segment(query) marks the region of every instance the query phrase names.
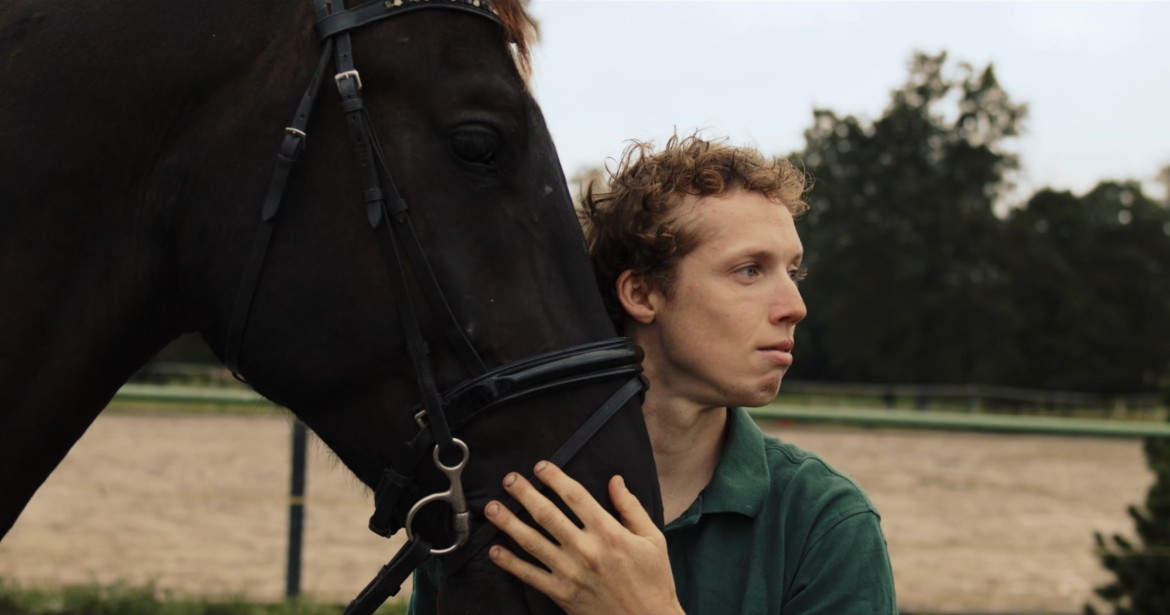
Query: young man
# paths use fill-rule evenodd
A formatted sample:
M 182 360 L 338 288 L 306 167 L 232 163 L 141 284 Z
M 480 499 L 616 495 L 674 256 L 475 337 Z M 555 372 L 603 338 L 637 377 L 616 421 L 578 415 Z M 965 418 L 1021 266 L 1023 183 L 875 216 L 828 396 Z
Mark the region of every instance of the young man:
M 807 313 L 797 285 L 803 250 L 792 219 L 804 211 L 805 177 L 786 161 L 765 159 L 757 150 L 676 136 L 659 153 L 642 143 L 628 148 L 605 193 L 587 194 L 582 213 L 589 248 L 608 304 L 622 332 L 645 350 L 644 369 L 650 383 L 643 406 L 662 489 L 666 526 L 661 532 L 617 476 L 610 482 L 610 495 L 621 518 L 616 520 L 575 481 L 548 463 L 537 464 L 536 477 L 567 503 L 582 524 L 574 523 L 517 472 L 504 477 L 505 486 L 554 540 L 525 524 L 498 502 L 488 503 L 484 515 L 545 567 L 534 566 L 498 545 L 488 552 L 495 563 L 547 595 L 569 614 L 671 614 L 896 615 L 892 574 L 876 510 L 857 486 L 812 454 L 763 435 L 740 406 L 760 406 L 772 401 L 793 358 L 795 326 Z

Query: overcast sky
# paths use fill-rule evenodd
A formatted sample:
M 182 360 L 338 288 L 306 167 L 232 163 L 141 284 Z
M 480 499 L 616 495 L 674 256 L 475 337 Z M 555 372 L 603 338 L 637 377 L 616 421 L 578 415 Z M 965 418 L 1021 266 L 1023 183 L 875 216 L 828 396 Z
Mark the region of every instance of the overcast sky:
M 890 90 L 904 82 L 913 51 L 948 51 L 950 59 L 982 66 L 993 62 L 1000 82 L 1014 100 L 1030 105 L 1024 135 L 1011 146 L 1022 155 L 1021 195 L 1046 185 L 1082 193 L 1104 178 L 1142 179 L 1157 197 L 1163 194 L 1154 177 L 1170 158 L 1170 2 L 818 2 L 698 0 L 533 0 L 530 9 L 542 26 L 542 40 L 534 51 L 534 86 L 567 173 L 617 156 L 628 138 L 664 140 L 676 125 L 683 133 L 697 128 L 759 146 L 767 154 L 785 154 L 800 148 L 815 106 L 875 120 L 888 104 Z

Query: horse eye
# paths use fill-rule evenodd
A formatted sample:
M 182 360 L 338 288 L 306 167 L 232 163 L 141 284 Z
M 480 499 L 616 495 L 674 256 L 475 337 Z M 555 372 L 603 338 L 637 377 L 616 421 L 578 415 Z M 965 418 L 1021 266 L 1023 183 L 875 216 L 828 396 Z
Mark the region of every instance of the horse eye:
M 499 147 L 498 139 L 492 131 L 482 128 L 460 130 L 451 137 L 451 145 L 454 152 L 457 156 L 466 162 L 483 165 L 494 165 L 497 151 Z

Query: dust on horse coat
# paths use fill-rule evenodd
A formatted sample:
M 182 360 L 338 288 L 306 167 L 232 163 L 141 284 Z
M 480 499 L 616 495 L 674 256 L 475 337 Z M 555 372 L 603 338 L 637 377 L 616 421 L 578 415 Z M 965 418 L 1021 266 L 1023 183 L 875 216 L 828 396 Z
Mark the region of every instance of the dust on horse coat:
M 221 354 L 280 139 L 320 55 L 311 5 L 306 1 L 88 2 L 14 0 L 0 4 L 0 402 L 0 536 L 13 526 L 24 505 L 129 376 L 163 346 L 183 332 L 197 331 Z M 416 11 L 366 27 L 352 35 L 367 106 L 426 253 L 458 321 L 488 367 L 614 335 L 600 301 L 554 147 L 513 56 L 523 15 L 515 1 L 497 1 L 507 27 L 458 11 Z M 242 341 L 240 371 L 260 393 L 297 413 L 365 484 L 375 485 L 393 448 L 418 430 L 410 411 L 418 396 L 385 266 L 366 217 L 358 174 L 335 91 L 328 87 L 317 102 L 304 150 L 289 182 Z M 480 417 L 460 435 L 473 451 L 463 479 L 475 526 L 505 471 L 526 469 L 555 450 L 611 391 L 596 384 L 553 397 L 535 398 Z M 645 428 L 636 404 L 628 404 L 576 457 L 568 469 L 603 501 L 607 477 L 620 473 L 653 511 L 660 502 Z M 495 568 L 480 551 L 450 577 L 439 597 L 443 611 L 554 612 L 550 604 Z M 440 387 L 448 387 L 468 376 L 419 304 Z M 423 493 L 446 487 L 438 472 L 424 468 L 418 478 Z M 447 515 L 434 514 L 419 529 L 440 534 Z

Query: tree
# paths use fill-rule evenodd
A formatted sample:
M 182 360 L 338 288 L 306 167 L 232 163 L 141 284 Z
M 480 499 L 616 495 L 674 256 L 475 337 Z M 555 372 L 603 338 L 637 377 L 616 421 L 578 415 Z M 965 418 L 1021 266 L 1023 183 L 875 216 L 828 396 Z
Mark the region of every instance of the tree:
M 1018 167 L 1017 157 L 1004 146 L 1018 131 L 1027 107 L 1013 103 L 998 83 L 992 66 L 979 70 L 961 63 L 956 71 L 946 71 L 946 53 L 933 56 L 919 53 L 913 58 L 907 83 L 893 92 L 890 105 L 879 120 L 869 122 L 823 109 L 814 110 L 814 125 L 805 132 L 806 148 L 796 155 L 816 182 L 809 198 L 812 209 L 800 223 L 810 275 L 804 289 L 811 313 L 802 326 L 802 354 L 794 369 L 794 377 L 863 381 L 968 382 L 990 379 L 1004 350 L 997 340 L 1012 333 L 1016 318 L 1002 300 L 1001 278 L 993 260 L 1000 225 L 994 211 L 997 199 L 1010 188 L 1009 175 Z
M 1149 466 L 1155 473 L 1156 481 L 1149 491 L 1143 508 L 1130 505 L 1127 513 L 1133 519 L 1140 543 L 1136 544 L 1115 534 L 1108 542 L 1101 533 L 1095 533 L 1095 540 L 1103 566 L 1115 575 L 1115 580 L 1095 590 L 1096 594 L 1112 608 L 1113 615 L 1164 615 L 1170 612 L 1170 514 L 1170 438 L 1147 438 L 1144 443 L 1145 452 Z M 1083 612 L 1087 615 L 1097 615 L 1098 611 L 1090 604 L 1086 604 Z
M 1162 185 L 1164 190 L 1164 204 L 1168 207 L 1170 207 L 1170 165 L 1166 165 L 1160 169 L 1157 179 Z
M 1040 191 L 1006 220 L 1000 261 L 1012 307 L 1026 325 L 1013 339 L 1020 360 L 1002 376 L 1011 384 L 1116 393 L 1157 390 L 1159 381 L 1170 373 L 1170 280 L 1170 209 L 1144 196 L 1138 182 L 1106 181 L 1080 198 L 1067 192 Z

